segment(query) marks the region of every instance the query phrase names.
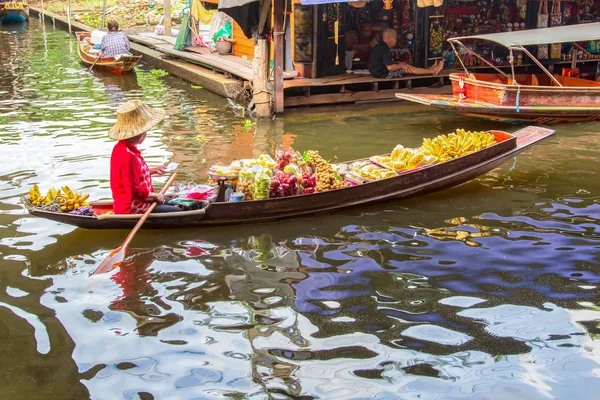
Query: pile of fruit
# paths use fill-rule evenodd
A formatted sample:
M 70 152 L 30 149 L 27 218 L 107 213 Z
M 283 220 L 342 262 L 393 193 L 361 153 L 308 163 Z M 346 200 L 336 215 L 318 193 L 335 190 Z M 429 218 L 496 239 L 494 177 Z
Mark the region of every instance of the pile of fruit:
M 299 194 L 298 177 L 295 175 L 288 175 L 285 173 L 279 172 L 271 178 L 271 185 L 269 194 L 269 198 L 278 198 L 291 196 L 295 196 Z
M 495 137 L 493 134 L 481 131 L 477 132 L 466 131 L 463 129 L 457 129 L 456 131 L 447 135 L 439 135 L 432 139 L 425 138 L 421 147 L 422 150 L 430 155 L 438 158 L 438 162 L 445 162 L 486 148 L 496 144 Z
M 336 172 L 333 167 L 320 156 L 318 151 L 307 151 L 305 158 L 307 165 L 315 170 L 314 175 L 316 178 L 316 184 L 315 191 L 320 192 L 348 187 L 350 185 L 346 182 L 343 182 L 342 178 Z
M 302 175 L 301 185 L 303 189 L 303 194 L 310 194 L 315 192 L 316 187 L 317 183 L 317 179 L 316 176 L 311 176 L 309 172 L 304 172 Z
M 447 135 L 440 135 L 432 139 L 424 139 L 421 148 L 407 148 L 398 144 L 390 155 L 372 157 L 368 160 L 349 163 L 330 164 L 316 151 L 306 151 L 303 155 L 291 148 L 285 151 L 281 148 L 275 152 L 275 159 L 267 154 L 262 154 L 256 159 L 234 161 L 230 166 L 211 169 L 212 173 L 219 172 L 223 175 L 236 174 L 237 180 L 237 191 L 243 193 L 245 200 L 259 200 L 286 197 L 345 188 L 355 184 L 396 177 L 400 173 L 446 161 L 484 149 L 495 144 L 495 135 L 484 132 L 472 132 L 459 129 Z
M 29 194 L 28 201 L 34 206 L 43 208 L 50 206 L 57 206 L 62 211 L 66 212 L 89 206 L 87 201 L 89 194 L 84 195 L 76 191 L 71 189 L 67 186 L 64 186 L 60 189 L 51 188 L 47 191 L 46 195 L 42 196 L 38 186 L 35 184 L 29 189 L 28 196 Z

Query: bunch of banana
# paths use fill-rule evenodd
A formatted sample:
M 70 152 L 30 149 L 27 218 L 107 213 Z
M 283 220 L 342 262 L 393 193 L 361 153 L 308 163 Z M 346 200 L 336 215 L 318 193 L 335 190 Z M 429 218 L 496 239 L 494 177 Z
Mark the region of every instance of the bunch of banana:
M 447 135 L 439 135 L 432 139 L 424 138 L 421 148 L 424 152 L 438 158 L 439 162 L 443 162 L 475 152 L 491 146 L 496 143 L 494 135 L 490 133 L 465 131 L 464 129 L 457 129 L 456 131 Z
M 75 190 L 70 189 L 68 186 L 64 186 L 61 188 L 63 193 L 59 198 L 60 208 L 63 211 L 70 211 L 83 207 L 89 206 L 89 203 L 87 201 L 89 194 L 83 195 Z
M 49 189 L 45 196 L 42 196 L 38 186 L 35 183 L 30 189 L 28 193 L 29 195 L 29 199 L 32 204 L 36 206 L 44 206 L 52 204 L 56 198 L 60 195 L 60 190 L 53 188 Z

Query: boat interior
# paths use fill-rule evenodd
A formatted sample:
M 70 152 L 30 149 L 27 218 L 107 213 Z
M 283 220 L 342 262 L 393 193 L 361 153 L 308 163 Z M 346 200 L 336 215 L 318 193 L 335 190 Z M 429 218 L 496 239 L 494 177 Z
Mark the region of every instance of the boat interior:
M 547 74 L 516 74 L 515 79 L 518 84 L 524 86 L 559 86 Z M 514 80 L 501 74 L 487 73 L 472 73 L 470 74 L 455 74 L 461 77 L 488 83 L 494 83 L 504 85 L 512 85 Z M 560 75 L 554 75 L 557 81 L 564 87 L 600 87 L 600 82 L 592 80 Z

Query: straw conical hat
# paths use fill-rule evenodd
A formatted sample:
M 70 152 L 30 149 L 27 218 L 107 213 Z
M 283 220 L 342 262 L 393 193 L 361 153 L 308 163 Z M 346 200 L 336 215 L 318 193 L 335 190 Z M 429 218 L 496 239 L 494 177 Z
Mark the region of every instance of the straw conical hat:
M 132 138 L 141 134 L 149 130 L 158 124 L 164 118 L 165 110 L 150 107 L 146 105 L 140 100 L 136 99 L 120 105 L 117 110 L 117 122 L 109 131 L 108 136 L 114 140 L 123 140 Z

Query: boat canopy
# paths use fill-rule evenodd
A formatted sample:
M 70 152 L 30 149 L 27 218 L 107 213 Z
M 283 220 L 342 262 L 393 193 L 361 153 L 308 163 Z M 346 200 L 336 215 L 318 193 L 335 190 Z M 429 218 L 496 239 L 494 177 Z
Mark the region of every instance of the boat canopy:
M 600 40 L 600 22 L 595 23 L 587 23 L 579 25 L 574 25 L 546 28 L 534 29 L 523 31 L 518 31 L 490 34 L 486 34 L 454 38 L 449 38 L 448 42 L 458 42 L 466 40 L 485 40 L 497 43 L 508 48 L 520 48 L 528 46 L 557 43 L 582 42 L 583 41 Z

